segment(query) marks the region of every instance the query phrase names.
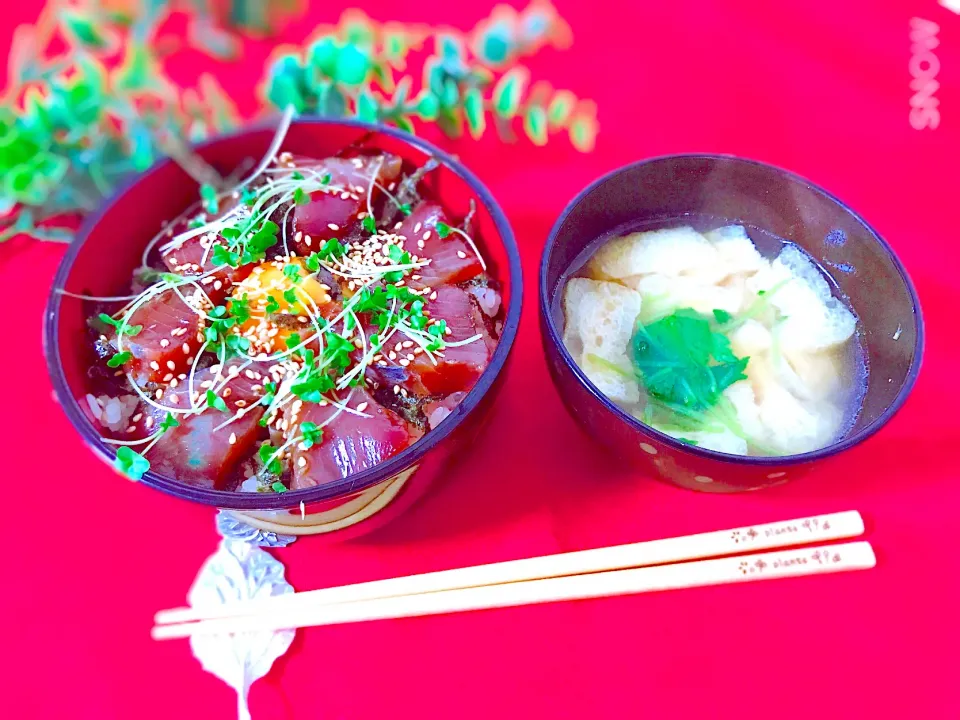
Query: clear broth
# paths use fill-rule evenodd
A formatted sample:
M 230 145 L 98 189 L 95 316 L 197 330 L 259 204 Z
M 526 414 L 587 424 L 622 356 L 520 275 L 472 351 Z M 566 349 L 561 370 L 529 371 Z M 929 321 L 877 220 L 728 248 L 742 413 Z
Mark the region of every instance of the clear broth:
M 812 256 L 797 244 L 783 239 L 761 228 L 738 221 L 700 213 L 689 213 L 683 215 L 652 219 L 644 222 L 625 224 L 591 242 L 575 259 L 561 278 L 551 302 L 551 312 L 558 327 L 564 330 L 566 321 L 563 310 L 563 297 L 568 280 L 574 277 L 584 277 L 584 268 L 599 248 L 609 241 L 632 233 L 686 226 L 703 233 L 725 226 L 736 225 L 743 227 L 760 254 L 767 260 L 775 259 L 785 247 L 792 246 L 815 266 L 829 286 L 834 297 L 843 303 L 857 320 L 856 330 L 852 338 L 844 344 L 839 360 L 841 396 L 838 403 L 843 413 L 842 421 L 833 442 L 839 441 L 850 433 L 857 421 L 866 391 L 869 371 L 863 340 L 863 328 L 858 316 L 848 299 L 840 290 L 830 273 Z M 747 454 L 764 454 L 754 452 L 752 447 Z M 641 382 L 641 394 L 645 392 Z

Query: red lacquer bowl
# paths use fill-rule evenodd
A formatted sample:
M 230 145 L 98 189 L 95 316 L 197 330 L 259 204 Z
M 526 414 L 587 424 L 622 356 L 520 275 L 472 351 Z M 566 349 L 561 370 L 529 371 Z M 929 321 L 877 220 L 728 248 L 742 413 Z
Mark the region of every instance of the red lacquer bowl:
M 251 526 L 279 533 L 343 538 L 366 532 L 400 513 L 442 475 L 450 460 L 468 450 L 501 385 L 501 377 L 517 332 L 521 309 L 522 282 L 518 250 L 509 224 L 493 198 L 476 177 L 455 160 L 427 142 L 397 130 L 358 122 L 317 118 L 296 120 L 290 127 L 282 149 L 318 157 L 332 155 L 360 139 L 421 166 L 432 155 L 442 164 L 424 180 L 434 198 L 438 198 L 454 217 L 464 217 L 472 199 L 477 205 L 475 228 L 492 276 L 500 283 L 506 314 L 500 339 L 489 366 L 459 406 L 439 426 L 404 451 L 377 466 L 340 481 L 305 490 L 277 494 L 228 492 L 198 488 L 149 470 L 141 483 L 184 499 L 226 509 Z M 144 247 L 165 221 L 177 216 L 197 199 L 197 185 L 175 164 L 167 160 L 138 177 L 85 222 L 58 270 L 45 319 L 44 343 L 48 366 L 58 399 L 78 432 L 97 454 L 112 464 L 115 452 L 105 443 L 79 405 L 86 393 L 85 376 L 95 357 L 86 340 L 85 323 L 92 309 L 86 302 L 62 295 L 60 290 L 86 295 L 107 296 L 125 294 Z M 196 151 L 221 172 L 227 175 L 247 159 L 259 160 L 269 147 L 275 130 L 266 127 L 216 139 L 201 145 Z
M 923 326 L 919 302 L 912 284 L 894 252 L 862 218 L 834 196 L 799 176 L 763 163 L 722 155 L 678 155 L 655 158 L 623 167 L 597 180 L 570 203 L 552 230 L 543 253 L 539 279 L 540 320 L 544 349 L 553 381 L 572 416 L 592 436 L 640 468 L 652 471 L 661 479 L 686 488 L 710 492 L 732 492 L 759 489 L 798 478 L 816 464 L 859 443 L 877 432 L 904 403 L 919 373 L 923 346 Z M 754 457 L 736 456 L 687 445 L 647 425 L 620 409 L 590 382 L 567 351 L 562 340 L 563 319 L 559 301 L 569 271 L 591 243 L 604 236 L 689 214 L 709 216 L 745 226 L 756 243 L 764 231 L 799 245 L 825 268 L 857 313 L 861 322 L 860 339 L 867 358 L 868 380 L 860 414 L 852 429 L 837 442 L 817 451 L 782 457 Z

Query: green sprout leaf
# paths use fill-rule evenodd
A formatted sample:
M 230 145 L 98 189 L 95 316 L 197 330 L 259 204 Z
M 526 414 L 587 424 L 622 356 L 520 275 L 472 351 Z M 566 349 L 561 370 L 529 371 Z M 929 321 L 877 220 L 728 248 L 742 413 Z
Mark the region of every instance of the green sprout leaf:
M 206 391 L 206 402 L 207 406 L 212 408 L 221 412 L 227 412 L 227 407 L 223 399 L 217 395 L 211 388 Z
M 446 238 L 451 234 L 452 230 L 450 226 L 443 222 L 438 222 L 435 224 L 435 228 L 439 237 L 442 239 Z
M 216 266 L 228 265 L 232 267 L 238 267 L 241 254 L 227 250 L 224 246 L 218 244 L 214 246 L 211 258 L 211 262 Z
M 377 231 L 376 222 L 372 215 L 368 215 L 363 219 L 362 224 L 363 228 L 371 234 L 376 234 Z
M 282 464 L 279 457 L 271 459 L 271 456 L 278 450 L 267 443 L 263 443 L 258 450 L 258 456 L 266 471 L 275 475 L 280 475 L 282 471 Z
M 105 313 L 101 313 L 97 316 L 99 320 L 115 328 L 119 335 L 134 336 L 138 335 L 142 330 L 142 325 L 130 325 L 124 324 L 122 320 L 116 320 Z
M 309 194 L 305 192 L 301 187 L 297 187 L 294 192 L 293 198 L 295 205 L 306 205 L 311 202 L 311 198 Z
M 323 434 L 322 429 L 312 422 L 303 422 L 300 426 L 302 437 L 301 442 L 306 450 L 321 441 Z
M 130 352 L 123 352 L 115 354 L 108 359 L 107 362 L 108 367 L 116 368 L 131 360 L 133 356 Z
M 160 427 L 161 431 L 166 431 L 173 428 L 181 426 L 180 424 L 170 412 L 167 412 L 165 417 L 161 423 Z
M 141 480 L 143 476 L 150 468 L 150 462 L 144 457 L 128 446 L 119 446 L 113 466 L 132 480 L 137 481 Z

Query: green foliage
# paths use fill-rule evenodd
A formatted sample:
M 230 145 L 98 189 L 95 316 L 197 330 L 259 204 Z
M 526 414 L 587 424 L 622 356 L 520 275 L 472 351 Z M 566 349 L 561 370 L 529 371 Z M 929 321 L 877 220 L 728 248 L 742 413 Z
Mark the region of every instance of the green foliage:
M 417 122 L 435 122 L 449 137 L 460 137 L 466 129 L 473 138 L 481 138 L 491 125 L 506 139 L 511 139 L 514 119 L 534 144 L 545 145 L 551 133 L 566 132 L 576 149 L 591 151 L 597 131 L 595 106 L 565 90 L 555 91 L 542 82 L 531 88 L 529 70 L 513 63 L 548 44 L 563 47 L 569 44 L 569 29 L 550 4 L 539 2 L 520 12 L 500 6 L 467 34 L 444 29 L 377 24 L 358 11 L 346 11 L 336 26 L 323 29 L 298 52 L 283 51 L 270 62 L 264 85 L 264 99 L 281 110 L 291 104 L 298 112 L 332 116 L 355 116 L 367 122 L 387 122 L 413 133 Z M 433 49 L 424 59 L 420 88 L 414 92 L 415 80 L 411 75 L 394 76 L 405 69 L 410 50 L 424 46 Z
M 180 89 L 166 76 L 165 61 L 184 45 L 202 50 L 217 60 L 235 59 L 242 45 L 235 32 L 267 36 L 304 8 L 303 0 L 222 0 L 74 0 L 70 4 L 48 2 L 36 24 L 16 29 L 8 63 L 10 83 L 0 108 L 0 242 L 23 233 L 42 239 L 68 241 L 77 217 L 95 210 L 131 173 L 143 171 L 168 154 L 189 168 L 189 144 L 236 127 L 240 121 L 232 100 L 209 74 L 200 74 L 195 87 Z M 469 32 L 373 21 L 360 11 L 346 11 L 335 26 L 322 27 L 298 49 L 279 51 L 266 65 L 261 94 L 267 108 L 292 106 L 299 112 L 388 123 L 413 133 L 419 123 L 436 123 L 447 136 L 482 138 L 491 127 L 509 141 L 519 129 L 535 144 L 544 145 L 553 134 L 566 133 L 577 150 L 590 151 L 597 131 L 595 106 L 565 90 L 556 91 L 544 83 L 531 83 L 528 71 L 516 62 L 546 46 L 567 47 L 571 31 L 548 2 L 534 2 L 521 12 L 501 5 Z M 174 12 L 187 15 L 187 37 L 164 30 Z M 407 72 L 407 63 L 415 53 L 422 55 L 422 76 Z
M 0 241 L 22 232 L 43 239 L 66 240 L 71 236 L 57 226 L 74 224 L 71 217 L 91 212 L 131 173 L 144 170 L 170 151 L 169 145 L 227 130 L 236 122 L 231 103 L 210 76 L 201 76 L 199 90 L 186 90 L 179 96 L 165 75 L 155 47 L 157 30 L 169 14 L 172 3 L 165 0 L 143 0 L 135 17 L 104 9 L 96 2 L 61 8 L 50 2 L 36 24 L 19 29 L 11 49 L 12 81 L 0 110 L 0 213 Z

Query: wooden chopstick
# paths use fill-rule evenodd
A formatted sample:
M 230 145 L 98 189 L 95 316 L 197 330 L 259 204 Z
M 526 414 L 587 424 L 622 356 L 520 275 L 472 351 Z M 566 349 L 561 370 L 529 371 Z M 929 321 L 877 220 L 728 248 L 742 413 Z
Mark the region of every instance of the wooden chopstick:
M 855 510 L 810 517 L 651 541 L 523 559 L 283 595 L 227 605 L 162 610 L 155 615 L 157 625 L 249 615 L 299 607 L 343 603 L 476 587 L 664 564 L 857 537 L 864 532 L 863 518 Z
M 299 607 L 269 614 L 208 620 L 192 623 L 155 626 L 151 635 L 158 640 L 186 637 L 195 634 L 215 634 L 265 631 L 459 612 L 697 587 L 867 569 L 875 566 L 876 559 L 869 542 L 855 542 L 837 545 L 779 551 L 682 563 L 501 584 L 338 604 Z

